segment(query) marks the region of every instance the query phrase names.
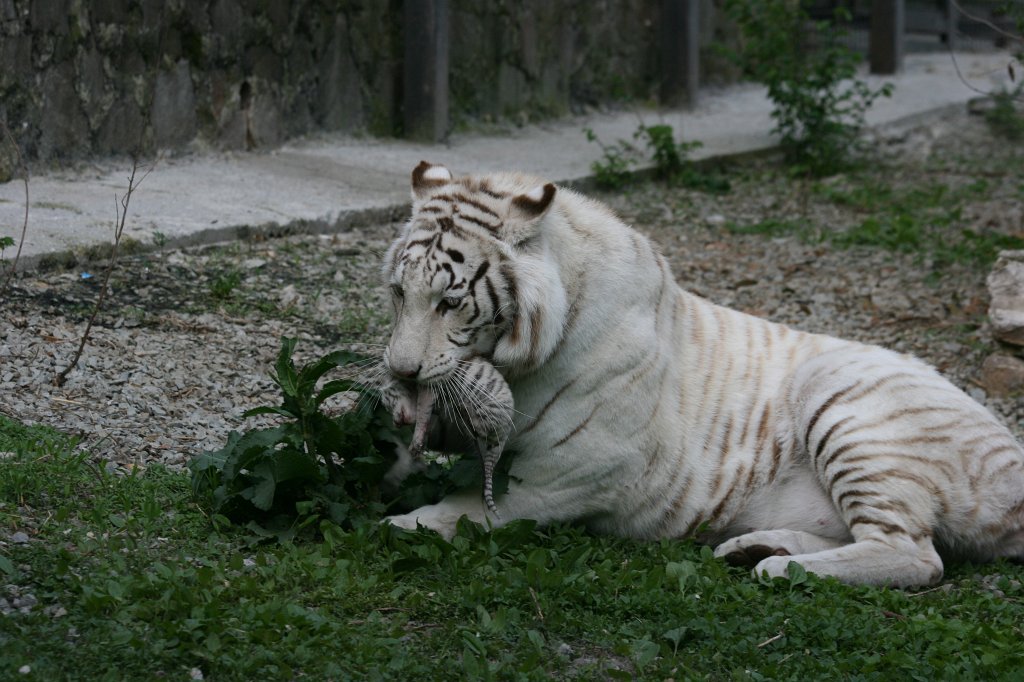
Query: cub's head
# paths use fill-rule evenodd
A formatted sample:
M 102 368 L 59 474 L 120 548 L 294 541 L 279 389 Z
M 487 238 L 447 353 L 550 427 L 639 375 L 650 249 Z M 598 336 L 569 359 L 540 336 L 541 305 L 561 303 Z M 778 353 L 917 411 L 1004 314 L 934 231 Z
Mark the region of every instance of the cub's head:
M 529 358 L 542 330 L 543 316 L 536 312 L 545 297 L 565 299 L 556 276 L 537 276 L 544 253 L 543 225 L 556 193 L 555 185 L 512 174 L 455 179 L 446 168 L 421 162 L 412 173 L 413 212 L 400 237 L 394 241 L 384 258 L 383 273 L 391 292 L 395 325 L 384 355 L 385 364 L 397 378 L 428 384 L 445 380 L 459 363 L 477 355 L 491 359 L 498 365 L 513 365 Z M 559 291 L 543 292 L 553 286 Z

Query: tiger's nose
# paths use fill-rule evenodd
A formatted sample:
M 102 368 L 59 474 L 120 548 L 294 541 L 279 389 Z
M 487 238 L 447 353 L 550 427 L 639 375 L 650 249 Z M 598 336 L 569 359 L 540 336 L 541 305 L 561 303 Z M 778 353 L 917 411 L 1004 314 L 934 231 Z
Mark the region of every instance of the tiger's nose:
M 423 364 L 418 364 L 415 366 L 410 366 L 406 367 L 402 366 L 395 366 L 394 363 L 391 367 L 391 371 L 393 375 L 400 379 L 407 380 L 415 380 L 419 374 Z

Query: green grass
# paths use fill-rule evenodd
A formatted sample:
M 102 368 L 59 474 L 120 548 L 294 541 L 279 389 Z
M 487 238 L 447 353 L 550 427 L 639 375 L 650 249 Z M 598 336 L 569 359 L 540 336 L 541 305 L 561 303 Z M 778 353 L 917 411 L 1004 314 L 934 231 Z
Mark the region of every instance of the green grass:
M 785 219 L 771 218 L 752 224 L 727 223 L 726 229 L 734 234 L 753 234 L 771 237 L 794 236 L 805 242 L 827 242 L 840 249 L 863 247 L 914 254 L 931 260 L 933 271 L 952 263 L 963 263 L 981 268 L 994 264 L 1000 250 L 1024 248 L 1024 239 L 1020 236 L 973 230 L 963 216 L 965 202 L 986 198 L 992 189 L 986 180 L 981 179 L 957 188 L 935 183 L 898 188 L 886 184 L 881 176 L 855 174 L 848 178 L 847 186 L 819 183 L 811 188 L 813 199 L 833 204 L 860 216 L 851 227 L 840 229 L 814 225 L 808 220 L 800 217 Z
M 230 299 L 243 280 L 242 273 L 237 270 L 232 270 L 218 275 L 211 280 L 208 286 L 210 295 L 215 299 L 222 301 Z
M 24 530 L 31 542 L 0 546 L 0 578 L 39 601 L 29 612 L 0 616 L 0 680 L 114 680 L 185 679 L 196 668 L 209 680 L 338 679 L 668 679 L 1013 679 L 1024 664 L 1024 569 L 1006 564 L 950 567 L 944 588 L 920 593 L 846 586 L 809 576 L 763 583 L 712 558 L 709 549 L 682 542 L 636 542 L 592 536 L 574 527 L 537 528 L 522 522 L 490 533 L 467 524 L 450 544 L 429 533 L 415 534 L 369 524 L 347 533 L 326 522 L 317 535 L 295 543 L 263 544 L 243 530 L 213 524 L 190 499 L 188 476 L 156 467 L 129 475 L 116 475 L 74 450 L 75 441 L 44 427 L 25 427 L 0 416 L 0 451 L 14 452 L 0 461 L 3 537 Z M 996 575 L 1001 597 L 974 574 Z

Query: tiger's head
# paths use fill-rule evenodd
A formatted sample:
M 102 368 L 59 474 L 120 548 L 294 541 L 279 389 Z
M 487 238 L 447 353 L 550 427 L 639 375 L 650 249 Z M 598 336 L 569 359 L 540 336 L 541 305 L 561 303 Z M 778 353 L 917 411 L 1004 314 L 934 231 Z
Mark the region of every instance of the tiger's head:
M 393 302 L 394 328 L 384 354 L 385 365 L 396 378 L 428 384 L 444 381 L 463 361 L 482 355 L 498 366 L 511 368 L 540 361 L 544 346 L 554 347 L 562 327 L 557 317 L 565 314 L 565 296 L 556 268 L 551 267 L 544 222 L 556 219 L 551 209 L 556 192 L 555 185 L 512 173 L 456 179 L 446 168 L 421 162 L 412 173 L 412 216 L 385 255 L 383 271 Z

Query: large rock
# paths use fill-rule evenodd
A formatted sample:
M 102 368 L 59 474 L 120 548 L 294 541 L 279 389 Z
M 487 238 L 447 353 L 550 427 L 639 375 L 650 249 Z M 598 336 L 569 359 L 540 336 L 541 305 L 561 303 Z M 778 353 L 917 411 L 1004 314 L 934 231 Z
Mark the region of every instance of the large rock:
M 38 148 L 40 157 L 45 159 L 66 158 L 82 154 L 89 149 L 90 130 L 88 122 L 75 88 L 76 76 L 73 63 L 68 61 L 47 70 L 41 82 L 42 107 L 39 119 L 39 128 L 41 132 Z
M 980 380 L 988 394 L 1001 397 L 1016 395 L 1024 392 L 1024 360 L 1013 356 L 996 353 L 987 357 L 982 366 Z
M 158 147 L 182 147 L 194 138 L 197 127 L 195 105 L 195 98 L 189 62 L 180 59 L 171 70 L 164 70 L 157 74 L 151 115 L 155 141 Z
M 987 280 L 991 300 L 989 310 L 989 315 L 995 336 L 1002 341 L 1017 345 L 1024 345 L 1024 250 L 1001 252 Z

